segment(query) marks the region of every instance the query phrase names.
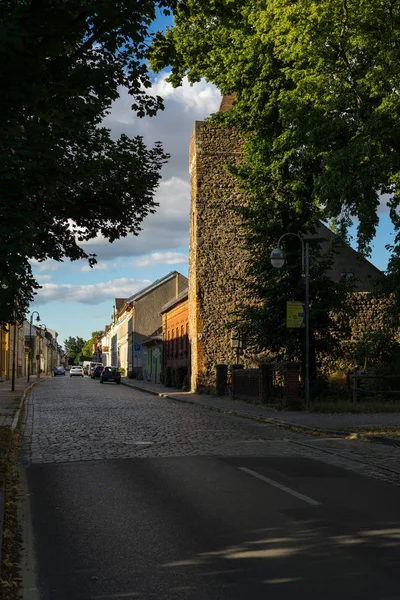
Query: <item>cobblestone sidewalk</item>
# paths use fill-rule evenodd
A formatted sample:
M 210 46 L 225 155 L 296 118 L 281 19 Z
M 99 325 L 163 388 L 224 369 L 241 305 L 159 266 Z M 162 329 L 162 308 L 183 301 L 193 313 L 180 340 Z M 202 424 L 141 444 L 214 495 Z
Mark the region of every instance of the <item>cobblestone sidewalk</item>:
M 227 397 L 221 397 L 203 394 L 196 394 L 189 392 L 183 392 L 169 388 L 159 384 L 123 378 L 122 384 L 154 394 L 159 395 L 175 400 L 192 403 L 216 410 L 231 411 L 238 415 L 247 417 L 268 419 L 271 423 L 282 424 L 307 428 L 326 430 L 334 430 L 345 427 L 354 428 L 377 426 L 386 426 L 400 427 L 400 413 L 341 414 L 312 413 L 295 411 L 275 411 L 260 405 L 254 405 L 238 400 L 234 400 Z
M 39 379 L 31 377 L 29 383 L 27 378 L 19 378 L 15 380 L 15 387 L 14 391 L 11 391 L 11 380 L 6 380 L 0 383 L 0 426 L 7 426 L 11 427 L 14 416 L 20 406 L 22 398 L 30 389 L 40 381 L 48 379 L 48 376 L 43 376 Z

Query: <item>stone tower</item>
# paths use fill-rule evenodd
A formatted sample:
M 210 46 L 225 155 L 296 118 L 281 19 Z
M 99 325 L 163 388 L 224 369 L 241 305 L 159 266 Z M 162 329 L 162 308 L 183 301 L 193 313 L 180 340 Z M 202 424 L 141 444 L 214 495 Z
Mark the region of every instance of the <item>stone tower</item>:
M 227 326 L 235 310 L 241 303 L 241 290 L 235 278 L 241 272 L 246 255 L 241 237 L 240 218 L 233 209 L 245 201 L 243 194 L 239 192 L 236 180 L 226 171 L 225 164 L 236 164 L 240 160 L 243 141 L 236 133 L 210 123 L 196 122 L 190 144 L 190 167 L 191 189 L 189 261 L 189 327 L 191 343 L 191 358 L 192 390 L 213 389 L 215 385 L 215 365 L 219 363 L 233 363 L 236 357 L 231 347 L 231 333 Z M 231 105 L 231 97 L 224 97 L 219 110 L 228 110 Z
M 226 165 L 238 164 L 241 158 L 244 139 L 239 136 L 237 131 L 231 130 L 207 122 L 196 122 L 190 144 L 190 168 L 191 190 L 189 258 L 189 331 L 191 346 L 191 386 L 193 391 L 202 389 L 211 391 L 215 389 L 215 366 L 220 363 L 231 364 L 236 363 L 236 352 L 231 346 L 231 330 L 228 325 L 232 322 L 234 313 L 244 300 L 238 276 L 243 277 L 245 263 L 248 257 L 244 244 L 240 218 L 235 209 L 246 202 L 246 197 L 238 188 L 237 180 L 227 172 Z M 354 290 L 360 291 L 370 291 L 372 282 L 381 272 L 365 258 L 361 259 L 350 246 L 343 246 L 337 251 L 333 269 L 327 274 L 335 281 L 350 274 L 358 280 Z M 321 224 L 316 236 L 325 240 L 326 251 L 330 248 L 334 234 Z M 226 96 L 221 100 L 220 111 L 230 110 L 234 96 Z

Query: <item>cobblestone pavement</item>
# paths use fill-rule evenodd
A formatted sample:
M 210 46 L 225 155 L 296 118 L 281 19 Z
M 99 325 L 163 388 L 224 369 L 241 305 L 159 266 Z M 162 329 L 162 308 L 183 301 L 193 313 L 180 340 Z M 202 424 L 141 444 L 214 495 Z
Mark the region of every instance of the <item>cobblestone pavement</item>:
M 25 416 L 25 437 L 23 451 L 24 464 L 152 457 L 193 456 L 301 456 L 317 460 L 400 485 L 400 449 L 372 444 L 367 442 L 307 436 L 269 425 L 209 410 L 192 404 L 180 403 L 156 397 L 132 388 L 110 384 L 100 385 L 98 380 L 65 377 L 50 379 L 34 389 L 28 398 Z

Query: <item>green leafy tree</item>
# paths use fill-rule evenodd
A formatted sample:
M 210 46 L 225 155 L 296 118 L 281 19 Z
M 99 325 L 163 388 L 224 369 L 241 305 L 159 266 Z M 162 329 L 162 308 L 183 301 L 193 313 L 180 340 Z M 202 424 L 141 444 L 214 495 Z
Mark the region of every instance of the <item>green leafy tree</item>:
M 91 337 L 84 345 L 81 350 L 82 360 L 92 360 L 93 356 L 93 345 L 97 338 L 103 335 L 104 331 L 96 331 L 92 332 Z
M 84 339 L 78 336 L 76 337 L 69 336 L 64 342 L 64 347 L 66 351 L 68 356 L 68 364 L 72 365 L 73 364 L 78 364 L 82 360 L 81 356 L 82 354 L 82 350 L 86 343 Z
M 171 83 L 178 86 L 186 74 L 192 83 L 203 77 L 216 84 L 223 94 L 235 93 L 236 101 L 229 115 L 218 117 L 253 133 L 249 142 L 252 159 L 256 153 L 260 159 L 252 167 L 255 178 L 263 181 L 265 195 L 272 204 L 287 203 L 306 225 L 310 213 L 334 220 L 338 231 L 344 233 L 354 217 L 358 217 L 358 243 L 361 251 L 368 254 L 378 221 L 379 193 L 389 193 L 390 214 L 395 227 L 399 232 L 400 166 L 400 104 L 399 99 L 400 67 L 400 4 L 391 0 L 375 2 L 316 0 L 270 0 L 266 2 L 247 0 L 239 3 L 228 0 L 206 3 L 187 0 L 177 3 L 175 25 L 164 34 L 159 33 L 152 49 L 152 67 L 158 69 L 172 65 Z
M 285 230 L 281 220 L 271 213 L 271 207 L 262 198 L 259 203 L 254 199 L 247 207 L 241 210 L 249 256 L 241 283 L 244 292 L 242 306 L 232 317 L 231 327 L 240 329 L 246 342 L 247 353 L 272 360 L 301 361 L 304 375 L 305 361 L 305 328 L 291 329 L 286 327 L 286 301 L 305 301 L 305 282 L 301 259 L 301 241 L 294 235 L 287 236 L 280 242 L 286 257 L 285 265 L 279 270 L 271 266 L 270 255 L 282 233 L 299 233 L 295 223 L 290 223 Z M 309 237 L 310 255 L 310 379 L 315 380 L 317 376 L 317 361 L 322 361 L 326 371 L 328 366 L 326 360 L 328 356 L 330 366 L 343 357 L 342 339 L 350 334 L 350 318 L 352 313 L 349 295 L 355 283 L 344 279 L 336 283 L 327 275 L 333 265 L 335 245 L 328 250 L 322 248 L 323 238 Z
M 286 331 L 284 314 L 286 299 L 302 299 L 304 283 L 301 279 L 299 264 L 289 260 L 285 271 L 278 273 L 269 265 L 269 255 L 281 234 L 292 231 L 304 238 L 313 235 L 320 220 L 330 221 L 339 238 L 346 239 L 348 226 L 358 217 L 358 243 L 360 251 L 368 255 L 378 220 L 379 194 L 388 192 L 392 220 L 397 229 L 400 225 L 398 214 L 400 170 L 400 104 L 398 100 L 400 56 L 397 49 L 399 44 L 400 6 L 393 2 L 361 3 L 351 0 L 335 4 L 327 0 L 272 0 L 267 3 L 253 0 L 200 3 L 188 0 L 177 3 L 173 27 L 164 34 L 159 32 L 151 48 L 151 64 L 155 71 L 171 65 L 170 80 L 176 87 L 186 75 L 193 83 L 203 77 L 217 85 L 223 94 L 234 94 L 235 100 L 231 110 L 212 117 L 223 126 L 234 127 L 247 138 L 241 166 L 229 170 L 239 179 L 250 200 L 247 208 L 242 211 L 251 258 L 247 267 L 247 295 L 253 306 L 240 315 L 249 340 L 260 350 L 269 349 L 288 358 L 301 355 L 304 333 Z M 331 335 L 335 324 L 330 317 L 331 308 L 345 311 L 348 286 L 331 282 L 326 275 L 333 257 L 323 256 L 315 243 L 311 253 L 311 324 L 313 353 L 340 352 L 340 346 Z M 289 259 L 300 255 L 298 242 L 287 240 Z
M 170 0 L 123 0 L 117 3 L 112 0 L 58 2 L 54 0 L 23 0 L 16 2 L 0 0 L 0 161 L 0 280 L 6 292 L 0 303 L 0 323 L 10 320 L 15 310 L 21 319 L 38 286 L 33 277 L 29 259 L 43 261 L 49 258 L 57 261 L 87 258 L 92 265 L 96 258 L 84 251 L 79 244 L 101 235 L 111 242 L 130 233 L 138 235 L 143 218 L 155 211 L 154 193 L 160 178 L 160 170 L 167 157 L 159 143 L 148 149 L 140 136 L 130 139 L 125 134 L 114 140 L 109 130 L 101 125 L 120 89 L 127 89 L 132 98 L 132 108 L 139 117 L 155 114 L 162 106 L 161 98 L 148 93 L 150 83 L 145 55 L 151 35 L 150 26 L 158 9 L 167 10 Z

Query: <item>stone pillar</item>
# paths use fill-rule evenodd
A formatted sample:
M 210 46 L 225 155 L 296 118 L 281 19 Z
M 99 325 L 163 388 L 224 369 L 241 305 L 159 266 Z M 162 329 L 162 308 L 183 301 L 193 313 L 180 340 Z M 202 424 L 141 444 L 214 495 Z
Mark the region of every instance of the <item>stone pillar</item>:
M 296 362 L 288 362 L 283 365 L 284 383 L 284 403 L 286 406 L 299 407 L 300 405 L 300 384 L 299 380 L 300 368 L 300 363 Z
M 216 364 L 216 394 L 220 396 L 225 395 L 227 390 L 228 370 L 228 366 L 225 364 Z
M 259 366 L 260 370 L 260 374 L 261 384 L 260 388 L 261 402 L 266 404 L 272 393 L 273 381 L 273 373 L 274 365 L 270 363 L 264 363 Z

